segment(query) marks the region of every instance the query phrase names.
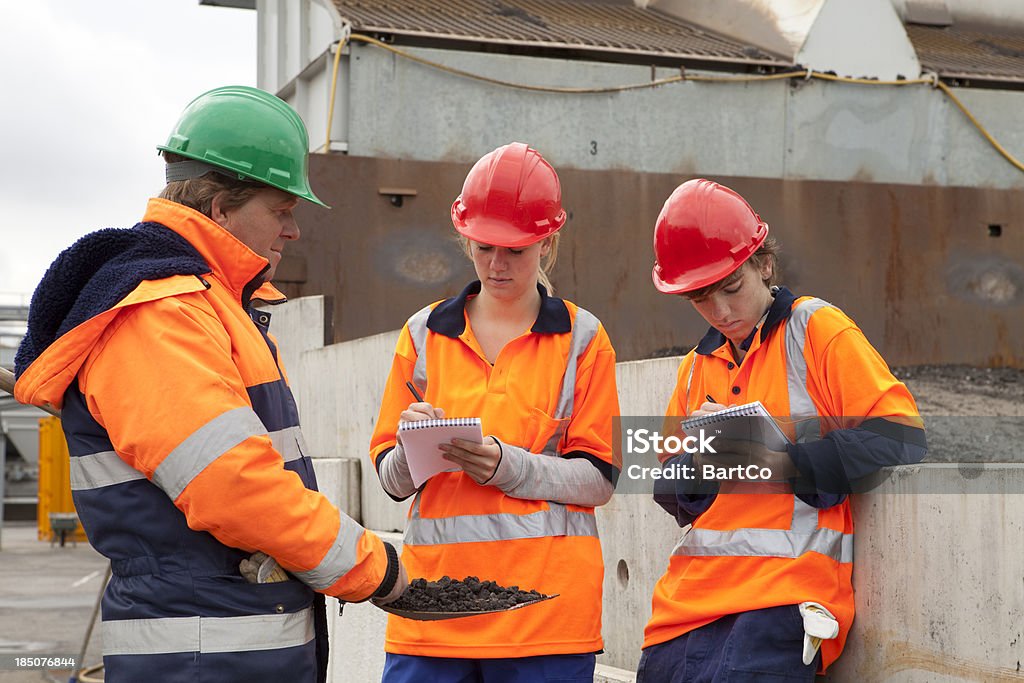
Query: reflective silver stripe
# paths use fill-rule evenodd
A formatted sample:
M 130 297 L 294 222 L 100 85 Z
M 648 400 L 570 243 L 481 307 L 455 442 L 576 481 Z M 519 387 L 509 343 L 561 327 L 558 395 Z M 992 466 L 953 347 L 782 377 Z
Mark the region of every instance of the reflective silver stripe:
M 558 446 L 561 441 L 567 427 L 567 421 L 563 419 L 558 425 L 543 447 L 541 454 L 553 457 L 559 456 Z
M 70 480 L 71 490 L 76 491 L 95 489 L 135 480 L 145 479 L 145 475 L 129 465 L 113 451 L 105 451 L 84 456 L 70 458 Z
M 817 419 L 817 411 L 807 388 L 807 364 L 804 354 L 809 318 L 819 309 L 832 305 L 816 297 L 800 303 L 792 309 L 790 317 L 786 324 L 785 341 L 787 381 L 790 407 L 790 417 L 796 420 L 796 441 L 800 444 L 820 438 L 820 421 L 816 419 L 805 419 L 813 416 Z
M 818 510 L 806 503 L 798 497 L 793 495 L 794 508 L 790 526 L 790 530 L 795 533 L 803 533 L 807 534 L 814 533 L 818 528 Z
M 248 407 L 240 407 L 219 415 L 195 431 L 165 457 L 154 473 L 153 480 L 173 501 L 177 498 L 192 479 L 221 455 L 253 435 L 266 435 L 266 429 L 254 411 Z
M 596 316 L 579 307 L 572 325 L 570 347 L 568 354 L 566 368 L 563 375 L 562 386 L 554 417 L 559 419 L 571 416 L 573 412 L 576 377 L 576 371 L 579 357 L 589 346 L 597 334 L 600 323 Z
M 430 305 L 421 309 L 408 320 L 407 325 L 417 358 L 415 363 L 412 381 L 419 391 L 421 395 L 425 396 L 427 387 L 426 353 L 426 343 L 428 330 L 427 321 L 432 310 Z
M 548 502 L 549 509 L 521 515 L 510 513 L 483 515 L 466 515 L 442 518 L 424 518 L 419 516 L 418 496 L 413 514 L 407 522 L 404 540 L 406 545 L 438 545 L 454 543 L 485 542 L 560 536 L 598 536 L 596 517 L 591 513 L 567 510 L 564 505 Z
M 130 655 L 148 655 L 187 652 L 216 653 L 274 650 L 304 645 L 314 638 L 313 613 L 311 607 L 296 613 L 226 617 L 185 617 L 102 621 L 103 656 Z
M 695 368 L 697 362 L 698 354 L 694 354 L 694 358 L 687 377 L 684 399 L 683 409 L 686 410 L 689 403 L 689 395 Z
M 772 529 L 741 529 L 722 531 L 699 528 L 691 528 L 673 551 L 673 555 L 688 556 L 731 556 L 796 558 L 808 552 L 817 552 L 841 563 L 851 563 L 853 559 L 853 535 L 827 528 L 821 528 L 807 534 L 788 530 Z
M 355 566 L 358 558 L 358 544 L 364 532 L 363 528 L 343 512 L 339 512 L 340 525 L 338 533 L 331 547 L 315 569 L 306 571 L 294 572 L 295 576 L 311 587 L 317 590 L 322 590 L 331 586 Z
M 566 419 L 573 415 L 578 360 L 596 337 L 600 324 L 599 320 L 585 309 L 577 308 L 577 314 L 572 326 L 570 348 L 568 352 L 567 363 L 563 378 L 554 418 L 561 421 L 542 449 L 542 453 L 553 456 L 558 454 L 558 447 L 567 427 Z
M 298 425 L 269 433 L 274 448 L 281 454 L 283 461 L 288 462 L 299 459 L 304 456 L 305 444 L 301 429 Z

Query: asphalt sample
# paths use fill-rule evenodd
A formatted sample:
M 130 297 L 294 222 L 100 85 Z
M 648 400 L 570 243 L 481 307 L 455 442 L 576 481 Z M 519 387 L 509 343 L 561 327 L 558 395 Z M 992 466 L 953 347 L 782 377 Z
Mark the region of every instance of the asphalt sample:
M 454 579 L 444 576 L 436 581 L 428 581 L 422 578 L 413 579 L 406 590 L 399 599 L 387 606 L 395 609 L 422 612 L 471 612 L 501 610 L 508 609 L 520 604 L 536 601 L 548 597 L 536 590 L 526 591 L 520 590 L 518 586 L 504 587 L 493 581 L 481 581 L 478 577 L 470 576 L 462 580 Z

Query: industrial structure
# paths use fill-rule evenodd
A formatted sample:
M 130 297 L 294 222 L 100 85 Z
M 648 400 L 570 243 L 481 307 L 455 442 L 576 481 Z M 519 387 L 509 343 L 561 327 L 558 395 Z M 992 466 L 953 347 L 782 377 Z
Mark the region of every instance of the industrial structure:
M 0 528 L 5 518 L 31 518 L 35 513 L 34 508 L 36 501 L 35 485 L 39 467 L 39 419 L 46 414 L 38 408 L 19 404 L 13 397 L 4 392 L 0 394 Z M 24 333 L 28 314 L 28 304 L 21 300 L 5 300 L 0 305 L 0 368 L 13 371 L 15 351 Z
M 1015 116 L 1024 102 L 1024 9 L 1014 2 L 951 0 L 754 0 L 700 1 L 463 0 L 390 2 L 260 0 L 258 8 L 258 85 L 293 103 L 307 122 L 314 150 L 313 183 L 335 210 L 302 209 L 303 238 L 280 265 L 278 283 L 291 296 L 323 294 L 331 300 L 330 340 L 352 339 L 397 328 L 416 305 L 457 292 L 471 271 L 451 242 L 449 208 L 472 161 L 510 140 L 526 141 L 541 151 L 559 171 L 570 216 L 554 281 L 557 291 L 591 309 L 605 322 L 622 360 L 677 353 L 702 333 L 698 323 L 680 323 L 676 302 L 657 297 L 650 283 L 650 232 L 662 202 L 677 184 L 693 176 L 711 176 L 735 187 L 757 207 L 782 242 L 784 281 L 793 289 L 839 300 L 891 363 L 1024 364 L 1024 286 L 1021 171 L 997 149 L 1024 150 L 1024 134 Z M 920 329 L 958 330 L 921 341 Z

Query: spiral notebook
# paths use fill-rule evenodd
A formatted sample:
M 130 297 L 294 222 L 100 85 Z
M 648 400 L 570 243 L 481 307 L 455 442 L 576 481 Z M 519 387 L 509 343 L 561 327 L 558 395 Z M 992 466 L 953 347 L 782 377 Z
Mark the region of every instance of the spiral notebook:
M 479 443 L 483 442 L 482 428 L 480 418 L 446 418 L 440 419 L 405 422 L 400 422 L 398 428 L 414 485 L 418 488 L 431 477 L 444 471 L 459 471 L 458 467 L 443 457 L 443 452 L 437 447 L 441 444 L 449 443 L 453 437 Z
M 730 407 L 718 412 L 694 418 L 686 419 L 681 422 L 682 430 L 688 434 L 694 434 L 700 430 L 710 431 L 710 435 L 731 439 L 741 439 L 757 441 L 776 451 L 786 451 L 786 445 L 792 442 L 759 400 L 746 404 Z

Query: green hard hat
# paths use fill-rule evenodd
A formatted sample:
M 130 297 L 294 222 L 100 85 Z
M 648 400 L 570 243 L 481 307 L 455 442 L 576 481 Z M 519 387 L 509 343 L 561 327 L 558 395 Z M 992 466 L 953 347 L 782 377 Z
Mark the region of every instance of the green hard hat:
M 157 147 L 161 152 L 169 152 L 213 167 L 230 171 L 242 178 L 252 179 L 326 207 L 310 188 L 308 176 L 308 135 L 301 118 L 286 102 L 269 93 L 249 86 L 226 86 L 211 90 L 194 99 L 185 109 L 165 144 Z M 169 169 L 178 164 L 168 164 Z

